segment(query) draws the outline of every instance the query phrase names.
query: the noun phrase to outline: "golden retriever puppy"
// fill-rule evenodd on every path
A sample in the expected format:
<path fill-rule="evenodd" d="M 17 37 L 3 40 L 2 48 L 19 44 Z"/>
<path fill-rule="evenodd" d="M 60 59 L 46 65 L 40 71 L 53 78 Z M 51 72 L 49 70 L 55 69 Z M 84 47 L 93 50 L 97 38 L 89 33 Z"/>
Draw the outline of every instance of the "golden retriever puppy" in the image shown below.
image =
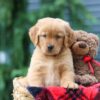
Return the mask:
<path fill-rule="evenodd" d="M 73 88 L 78 88 L 78 86 L 74 81 L 74 73 L 73 64 L 72 55 L 71 51 L 69 47 L 71 46 L 75 39 L 74 40 L 74 35 L 73 31 L 68 23 L 60 19 L 52 18 L 44 18 L 42 19 L 41 19 L 29 30 L 29 34 L 30 38 L 35 45 L 36 47 L 32 56 L 30 65 L 27 76 L 28 84 L 31 86 L 59 86 Z"/>

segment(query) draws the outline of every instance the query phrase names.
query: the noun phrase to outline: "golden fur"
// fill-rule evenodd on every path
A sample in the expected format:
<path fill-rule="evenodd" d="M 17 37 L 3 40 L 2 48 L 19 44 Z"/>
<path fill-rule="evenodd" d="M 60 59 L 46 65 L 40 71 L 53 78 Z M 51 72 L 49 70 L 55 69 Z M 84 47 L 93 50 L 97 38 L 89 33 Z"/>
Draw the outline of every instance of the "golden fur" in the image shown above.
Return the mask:
<path fill-rule="evenodd" d="M 73 88 L 78 88 L 78 86 L 74 81 L 74 73 L 73 64 L 72 55 L 71 51 L 69 47 L 72 45 L 75 40 L 74 36 L 74 32 L 73 31 L 68 23 L 60 19 L 48 18 L 43 18 L 38 21 L 37 24 L 30 29 L 29 34 L 30 38 L 36 47 L 32 56 L 30 65 L 27 76 L 28 84 L 31 86 L 59 86 Z M 53 49 L 49 51 L 48 49 L 48 45 L 53 46 Z"/>

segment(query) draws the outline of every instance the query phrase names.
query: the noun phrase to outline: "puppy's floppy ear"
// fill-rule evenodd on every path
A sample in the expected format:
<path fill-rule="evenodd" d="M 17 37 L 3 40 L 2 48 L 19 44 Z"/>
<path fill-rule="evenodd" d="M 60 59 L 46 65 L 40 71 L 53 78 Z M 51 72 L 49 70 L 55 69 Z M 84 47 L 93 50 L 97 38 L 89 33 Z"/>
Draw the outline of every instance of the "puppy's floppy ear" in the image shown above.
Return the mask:
<path fill-rule="evenodd" d="M 65 28 L 66 32 L 65 39 L 64 43 L 66 47 L 71 47 L 72 45 L 76 40 L 75 36 L 75 32 L 73 31 L 68 23 L 66 24 L 65 22 Z"/>
<path fill-rule="evenodd" d="M 37 34 L 38 28 L 35 24 L 35 26 L 32 26 L 29 30 L 29 35 L 30 39 L 36 47 L 37 43 L 38 45 L 38 38 Z"/>
<path fill-rule="evenodd" d="M 70 48 L 75 41 L 76 41 L 75 36 L 75 34 L 73 30 L 71 29 L 69 33 L 68 42 Z"/>

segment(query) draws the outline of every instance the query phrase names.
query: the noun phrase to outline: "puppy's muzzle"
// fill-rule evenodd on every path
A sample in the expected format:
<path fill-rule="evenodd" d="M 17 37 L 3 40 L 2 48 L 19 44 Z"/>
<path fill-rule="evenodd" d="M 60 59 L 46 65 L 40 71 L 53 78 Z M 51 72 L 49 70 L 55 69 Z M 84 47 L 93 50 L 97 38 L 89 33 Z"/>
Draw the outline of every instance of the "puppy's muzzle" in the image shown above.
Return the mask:
<path fill-rule="evenodd" d="M 53 50 L 54 46 L 50 44 L 48 46 L 48 51 L 51 52 Z"/>

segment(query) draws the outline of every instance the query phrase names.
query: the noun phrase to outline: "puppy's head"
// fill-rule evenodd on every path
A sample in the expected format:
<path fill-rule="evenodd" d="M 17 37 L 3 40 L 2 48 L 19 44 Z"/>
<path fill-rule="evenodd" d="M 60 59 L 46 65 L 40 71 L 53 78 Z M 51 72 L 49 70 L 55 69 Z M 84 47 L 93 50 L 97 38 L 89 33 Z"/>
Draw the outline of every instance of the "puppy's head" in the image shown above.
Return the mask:
<path fill-rule="evenodd" d="M 71 29 L 69 24 L 66 22 L 60 19 L 48 18 L 42 18 L 44 19 L 40 19 L 35 26 L 34 26 L 30 29 L 29 34 L 30 38 L 35 45 L 36 46 L 37 46 L 41 49 L 44 54 L 49 55 L 57 55 L 63 50 L 61 49 L 68 48 L 71 46 L 75 39 L 74 37 L 74 33 L 72 29 Z"/>

